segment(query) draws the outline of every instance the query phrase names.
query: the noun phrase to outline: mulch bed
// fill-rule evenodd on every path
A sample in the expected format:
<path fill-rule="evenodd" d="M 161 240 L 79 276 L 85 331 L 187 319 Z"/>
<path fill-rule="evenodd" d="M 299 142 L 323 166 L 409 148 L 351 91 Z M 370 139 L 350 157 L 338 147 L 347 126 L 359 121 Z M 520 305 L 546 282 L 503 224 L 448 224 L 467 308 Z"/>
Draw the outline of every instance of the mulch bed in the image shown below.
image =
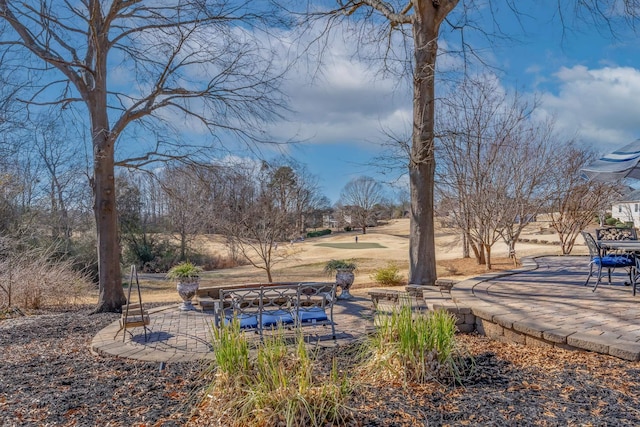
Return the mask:
<path fill-rule="evenodd" d="M 195 398 L 193 392 L 204 385 L 200 363 L 167 364 L 161 373 L 159 364 L 96 356 L 89 351 L 90 342 L 99 330 L 118 319 L 118 314 L 104 314 L 90 315 L 90 307 L 73 311 L 12 318 L 0 321 L 0 426 L 180 426 L 185 425 L 190 404 Z"/>
<path fill-rule="evenodd" d="M 355 414 L 349 424 L 355 426 L 416 426 L 469 425 L 473 426 L 640 425 L 640 364 L 593 353 L 524 347 L 515 344 L 499 343 L 474 335 L 460 335 L 460 340 L 475 357 L 477 371 L 463 386 L 435 383 L 419 384 L 365 384 L 358 388 L 349 404 Z M 186 426 L 207 381 L 201 373 L 204 367 L 199 363 L 168 364 L 161 372 L 158 364 L 97 356 L 89 352 L 89 343 L 96 332 L 119 317 L 114 314 L 89 315 L 91 308 L 80 308 L 67 312 L 47 312 L 36 315 L 0 320 L 0 426 Z M 202 419 L 207 415 L 201 411 L 195 425 L 224 425 L 224 421 Z M 343 366 L 348 366 L 348 360 L 342 360 Z"/>

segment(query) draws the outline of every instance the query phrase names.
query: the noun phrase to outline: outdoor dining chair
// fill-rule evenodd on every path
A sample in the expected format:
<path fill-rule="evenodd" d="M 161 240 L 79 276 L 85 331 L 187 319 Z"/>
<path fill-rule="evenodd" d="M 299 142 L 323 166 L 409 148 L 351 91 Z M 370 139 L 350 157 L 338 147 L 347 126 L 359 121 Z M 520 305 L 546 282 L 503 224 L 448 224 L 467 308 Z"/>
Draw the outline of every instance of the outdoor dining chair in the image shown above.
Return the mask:
<path fill-rule="evenodd" d="M 634 283 L 632 275 L 632 271 L 635 267 L 636 263 L 634 256 L 629 254 L 605 254 L 594 238 L 590 233 L 582 231 L 582 234 L 590 253 L 589 274 L 584 284 L 585 287 L 589 282 L 594 273 L 594 266 L 597 267 L 597 279 L 593 289 L 594 293 L 597 288 L 602 278 L 602 272 L 603 268 L 607 269 L 609 285 L 611 282 L 611 273 L 616 268 L 627 268 L 629 272 L 630 283 Z"/>

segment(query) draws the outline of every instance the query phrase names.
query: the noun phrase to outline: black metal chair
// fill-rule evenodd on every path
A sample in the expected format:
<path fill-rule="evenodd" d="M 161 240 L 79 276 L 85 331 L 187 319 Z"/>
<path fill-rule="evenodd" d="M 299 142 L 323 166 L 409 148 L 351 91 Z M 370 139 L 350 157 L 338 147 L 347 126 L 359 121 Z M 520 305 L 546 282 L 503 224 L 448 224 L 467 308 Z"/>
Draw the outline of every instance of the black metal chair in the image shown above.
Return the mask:
<path fill-rule="evenodd" d="M 636 294 L 636 288 L 640 283 L 640 256 L 635 256 L 635 264 L 631 271 L 631 285 L 633 289 L 633 296 L 637 295 Z"/>
<path fill-rule="evenodd" d="M 594 238 L 590 233 L 582 231 L 582 234 L 590 253 L 589 274 L 584 284 L 585 287 L 589 282 L 593 274 L 593 267 L 597 266 L 597 279 L 593 289 L 595 292 L 602 278 L 602 269 L 606 267 L 608 274 L 608 279 L 610 285 L 611 283 L 611 273 L 616 268 L 628 268 L 630 281 L 634 286 L 634 294 L 635 292 L 635 274 L 632 270 L 636 269 L 637 260 L 635 256 L 628 254 L 605 254 Z"/>

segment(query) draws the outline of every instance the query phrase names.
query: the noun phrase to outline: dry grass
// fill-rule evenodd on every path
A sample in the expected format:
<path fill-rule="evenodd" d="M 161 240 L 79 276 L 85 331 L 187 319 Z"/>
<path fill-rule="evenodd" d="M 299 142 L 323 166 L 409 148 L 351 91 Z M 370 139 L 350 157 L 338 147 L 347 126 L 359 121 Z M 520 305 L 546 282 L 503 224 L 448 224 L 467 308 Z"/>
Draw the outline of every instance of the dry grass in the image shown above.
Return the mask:
<path fill-rule="evenodd" d="M 479 275 L 486 273 L 488 271 L 485 265 L 478 264 L 475 258 L 459 258 L 455 259 L 443 260 L 438 262 L 438 269 L 439 277 L 456 278 L 461 276 L 465 277 Z M 520 267 L 520 263 L 509 257 L 492 258 L 492 272 L 512 269 Z"/>
<path fill-rule="evenodd" d="M 382 226 L 368 229 L 367 235 L 357 231 L 337 233 L 290 244 L 286 243 L 280 245 L 277 250 L 294 252 L 294 255 L 276 266 L 273 272 L 273 281 L 324 281 L 333 279 L 323 273 L 324 264 L 330 259 L 352 259 L 357 263 L 358 267 L 353 288 L 356 294 L 369 288 L 379 286 L 370 278 L 371 274 L 391 261 L 398 265 L 400 274 L 408 278 L 409 228 L 409 219 L 399 219 Z M 437 271 L 438 277 L 456 280 L 463 280 L 486 272 L 485 267 L 476 263 L 474 258 L 461 259 L 460 241 L 458 233 L 447 229 L 436 229 Z M 213 286 L 226 284 L 257 283 L 266 281 L 266 273 L 249 265 L 206 272 L 201 276 L 201 286 Z M 173 282 L 166 280 L 162 274 L 144 274 L 140 276 L 144 302 L 180 302 Z M 198 238 L 197 245 L 203 250 L 218 256 L 228 256 L 224 238 L 214 235 L 205 235 Z M 516 248 L 518 256 L 559 254 L 558 246 L 541 244 L 519 243 Z M 507 251 L 505 244 L 497 243 L 493 249 L 493 271 L 509 269 L 513 268 L 513 261 L 506 257 Z M 532 238 L 539 237 L 540 224 L 533 224 L 523 233 L 523 237 Z M 547 233 L 544 238 L 551 241 L 556 237 Z M 577 246 L 575 252 L 579 253 L 584 248 Z M 358 243 L 354 243 L 357 235 Z"/>
<path fill-rule="evenodd" d="M 0 263 L 0 308 L 7 307 L 19 307 L 23 309 L 39 309 L 47 307 L 62 306 L 72 303 L 76 304 L 84 302 L 84 298 L 89 292 L 90 287 L 88 278 L 73 269 L 71 261 L 63 261 L 51 259 L 51 252 L 31 250 L 24 254 L 3 259 Z"/>

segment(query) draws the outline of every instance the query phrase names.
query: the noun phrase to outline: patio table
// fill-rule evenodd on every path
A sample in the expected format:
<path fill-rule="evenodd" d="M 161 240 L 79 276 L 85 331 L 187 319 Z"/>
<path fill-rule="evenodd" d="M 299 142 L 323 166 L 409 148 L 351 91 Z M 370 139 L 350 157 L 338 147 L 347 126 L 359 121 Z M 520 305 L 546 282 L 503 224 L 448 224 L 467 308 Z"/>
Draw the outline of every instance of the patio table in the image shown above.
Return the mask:
<path fill-rule="evenodd" d="M 633 295 L 636 296 L 636 287 L 640 282 L 640 240 L 624 240 L 620 241 L 610 240 L 602 240 L 598 242 L 601 248 L 629 254 L 633 256 L 635 260 L 635 265 L 630 273 L 631 285 L 633 289 Z"/>
<path fill-rule="evenodd" d="M 640 240 L 601 240 L 597 242 L 600 247 L 608 250 L 612 250 L 629 253 L 633 254 L 640 253 Z"/>

